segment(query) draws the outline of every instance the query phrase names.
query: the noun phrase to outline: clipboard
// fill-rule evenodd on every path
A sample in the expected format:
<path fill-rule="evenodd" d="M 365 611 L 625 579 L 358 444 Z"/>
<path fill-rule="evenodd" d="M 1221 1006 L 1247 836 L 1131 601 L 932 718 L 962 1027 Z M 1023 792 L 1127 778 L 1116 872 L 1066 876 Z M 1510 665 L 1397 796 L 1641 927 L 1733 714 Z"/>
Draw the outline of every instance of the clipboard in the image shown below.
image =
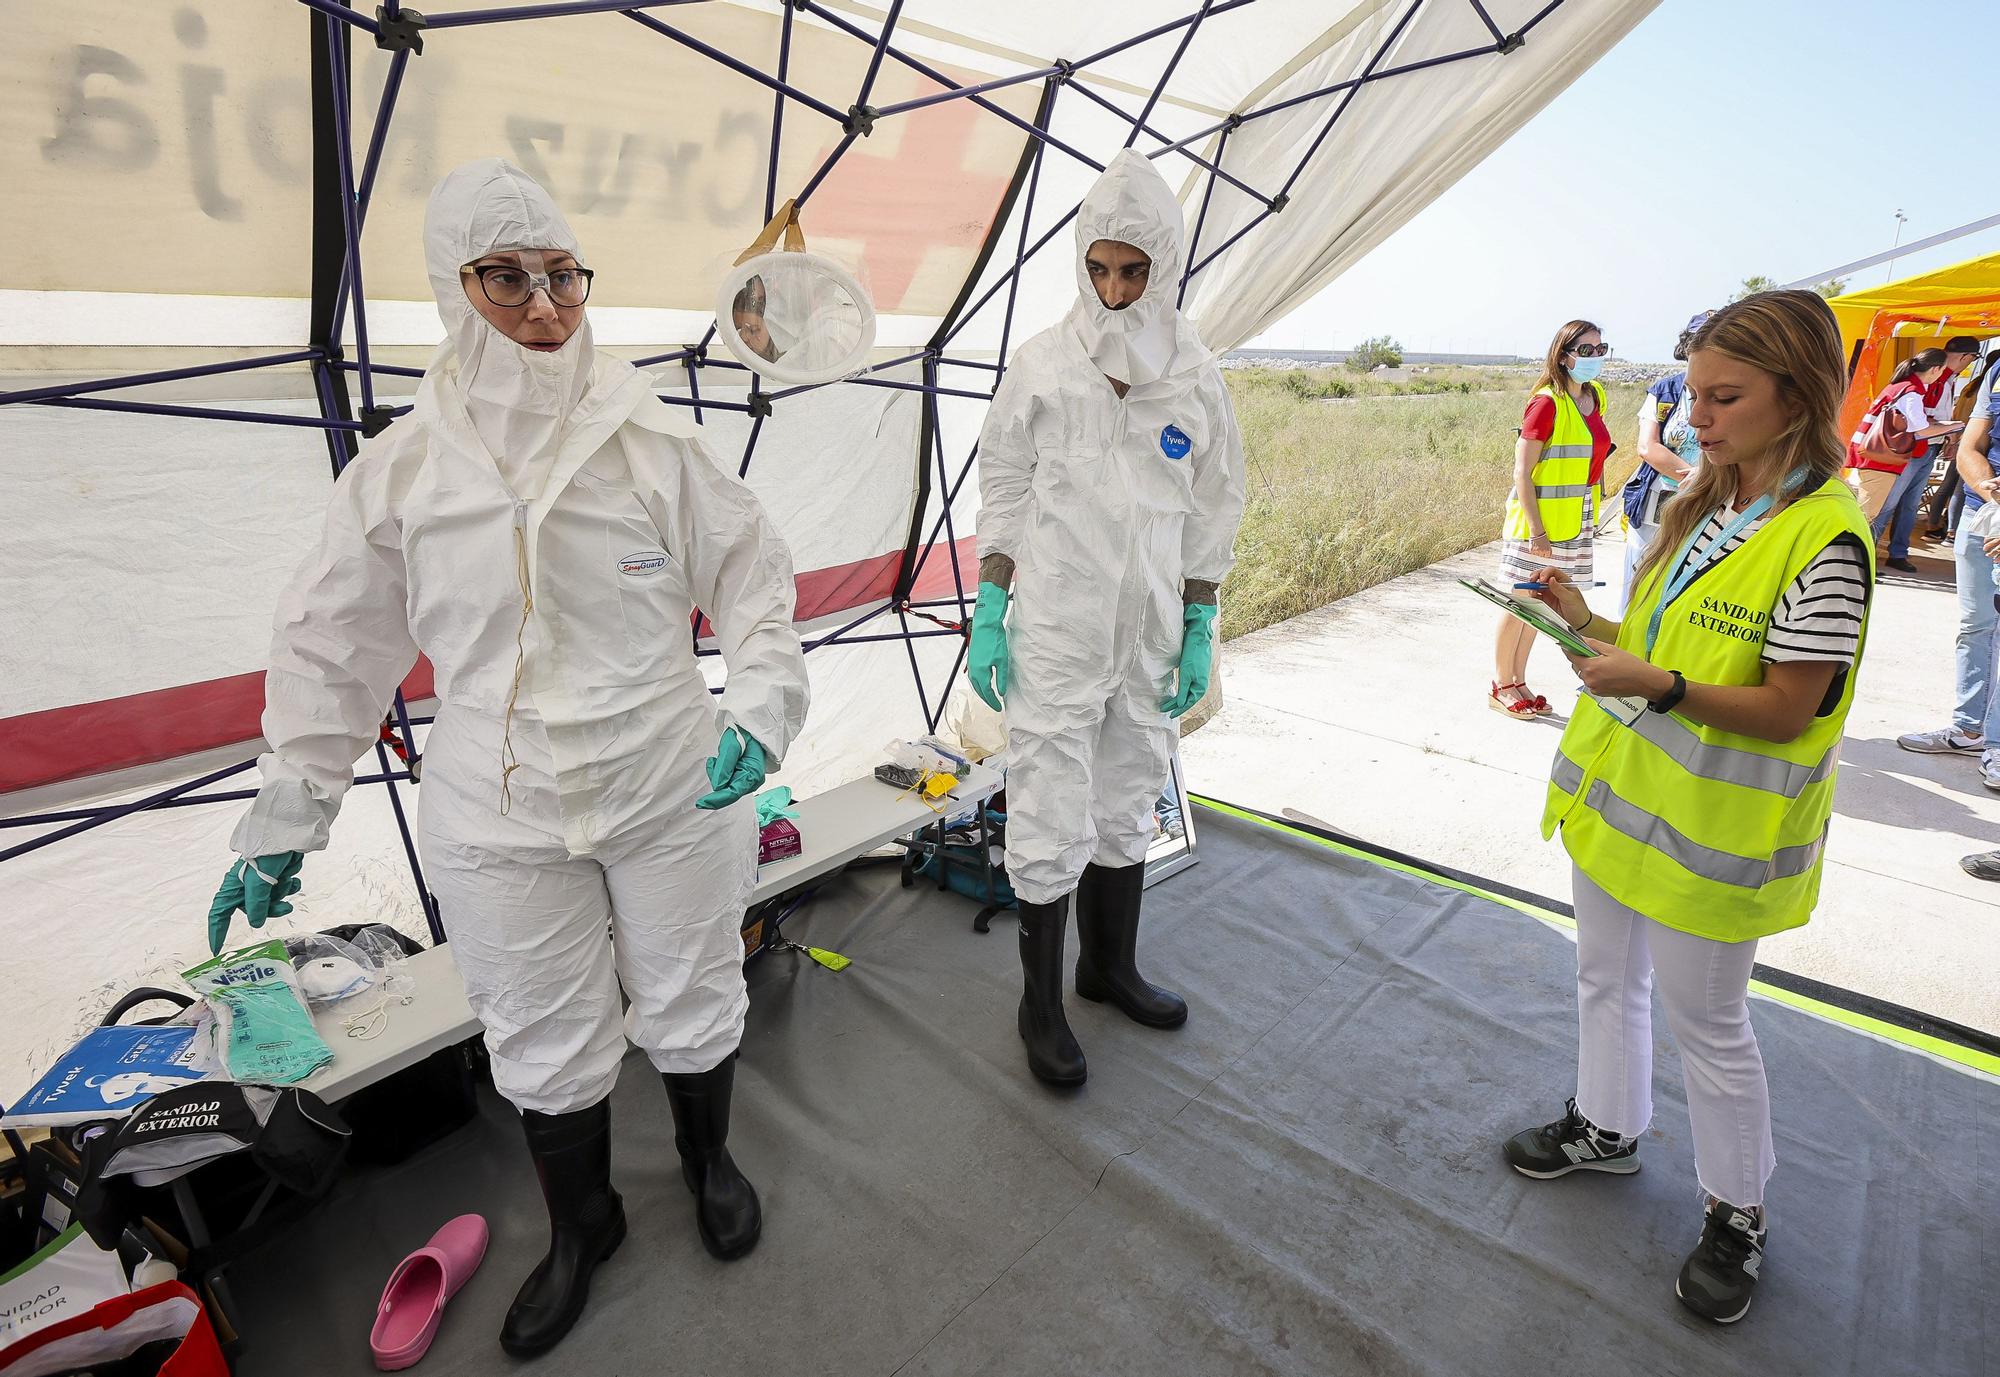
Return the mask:
<path fill-rule="evenodd" d="M 1538 603 L 1526 602 L 1493 585 L 1483 578 L 1458 580 L 1461 584 L 1498 606 L 1504 611 L 1553 639 L 1572 655 L 1584 658 L 1596 657 L 1600 653 L 1593 649 L 1565 622 Z"/>

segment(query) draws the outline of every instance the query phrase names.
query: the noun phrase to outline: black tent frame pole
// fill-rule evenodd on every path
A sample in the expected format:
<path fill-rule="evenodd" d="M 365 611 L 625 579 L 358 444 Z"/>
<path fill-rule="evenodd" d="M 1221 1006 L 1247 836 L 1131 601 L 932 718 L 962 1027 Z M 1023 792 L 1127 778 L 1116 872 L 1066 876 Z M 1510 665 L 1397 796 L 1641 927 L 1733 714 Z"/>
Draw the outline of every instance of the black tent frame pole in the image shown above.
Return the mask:
<path fill-rule="evenodd" d="M 340 340 L 350 265 L 359 259 L 359 243 L 350 243 L 350 232 L 358 232 L 361 208 L 349 203 L 352 170 L 347 142 L 340 121 L 345 109 L 334 84 L 350 82 L 350 28 L 317 9 L 309 11 L 312 95 L 313 203 L 311 222 L 309 343 L 315 355 L 312 371 L 323 420 L 354 422 Z M 445 935 L 438 904 L 426 885 L 416 842 L 397 783 L 411 777 L 406 769 L 400 773 L 380 742 L 374 747 L 394 815 L 433 944 L 444 943 Z M 354 430 L 326 431 L 331 468 L 336 479 L 359 450 Z M 413 763 L 418 758 L 406 703 L 399 687 L 393 699 L 393 709 Z M 386 140 L 387 129 L 376 130 L 376 147 Z M 393 109 L 393 84 L 382 118 Z M 356 299 L 357 319 L 366 304 Z"/>

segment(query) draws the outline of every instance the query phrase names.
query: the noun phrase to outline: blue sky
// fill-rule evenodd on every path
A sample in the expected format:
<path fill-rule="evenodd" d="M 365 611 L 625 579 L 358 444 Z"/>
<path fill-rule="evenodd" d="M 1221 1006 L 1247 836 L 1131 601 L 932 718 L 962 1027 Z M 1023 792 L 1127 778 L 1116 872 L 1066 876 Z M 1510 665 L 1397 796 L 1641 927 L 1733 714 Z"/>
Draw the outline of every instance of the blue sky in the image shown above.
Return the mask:
<path fill-rule="evenodd" d="M 1411 350 L 1541 354 L 1554 330 L 1573 316 L 1599 321 L 1623 358 L 1663 361 L 1689 314 L 1726 299 L 1743 277 L 1760 272 L 1788 282 L 1891 247 L 1900 207 L 1906 243 L 2000 211 L 2000 0 L 1665 0 L 1629 35 L 1495 153 L 1367 257 L 1254 344 L 1280 348 L 1343 348 L 1372 335 L 1390 333 Z M 2000 250 L 1999 227 L 1897 262 L 1897 277 Z M 1887 281 L 1881 265 L 1857 275 L 1854 286 Z M 1867 71 L 1873 95 L 1851 77 Z"/>

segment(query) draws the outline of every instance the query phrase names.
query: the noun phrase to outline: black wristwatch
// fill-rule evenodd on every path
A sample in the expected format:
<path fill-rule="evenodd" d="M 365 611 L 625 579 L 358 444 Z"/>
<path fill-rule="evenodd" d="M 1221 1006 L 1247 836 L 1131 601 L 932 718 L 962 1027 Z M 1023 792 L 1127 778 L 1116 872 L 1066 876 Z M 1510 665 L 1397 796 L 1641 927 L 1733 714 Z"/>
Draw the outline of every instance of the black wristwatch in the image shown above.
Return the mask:
<path fill-rule="evenodd" d="M 1670 713 L 1683 699 L 1687 691 L 1687 682 L 1679 670 L 1670 670 L 1673 680 L 1672 686 L 1658 698 L 1650 701 L 1647 706 L 1651 711 L 1662 714 Z"/>

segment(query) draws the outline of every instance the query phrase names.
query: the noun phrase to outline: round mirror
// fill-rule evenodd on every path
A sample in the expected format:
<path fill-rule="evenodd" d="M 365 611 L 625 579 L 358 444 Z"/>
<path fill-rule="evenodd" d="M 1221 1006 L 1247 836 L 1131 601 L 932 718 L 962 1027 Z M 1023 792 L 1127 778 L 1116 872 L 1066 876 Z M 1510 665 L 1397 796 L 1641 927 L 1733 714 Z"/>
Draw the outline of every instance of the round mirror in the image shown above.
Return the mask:
<path fill-rule="evenodd" d="M 759 255 L 732 268 L 724 278 L 717 300 L 717 332 L 735 359 L 769 379 L 791 385 L 827 383 L 850 376 L 864 368 L 876 334 L 873 305 L 851 273 L 839 263 L 816 252 L 780 250 Z"/>

